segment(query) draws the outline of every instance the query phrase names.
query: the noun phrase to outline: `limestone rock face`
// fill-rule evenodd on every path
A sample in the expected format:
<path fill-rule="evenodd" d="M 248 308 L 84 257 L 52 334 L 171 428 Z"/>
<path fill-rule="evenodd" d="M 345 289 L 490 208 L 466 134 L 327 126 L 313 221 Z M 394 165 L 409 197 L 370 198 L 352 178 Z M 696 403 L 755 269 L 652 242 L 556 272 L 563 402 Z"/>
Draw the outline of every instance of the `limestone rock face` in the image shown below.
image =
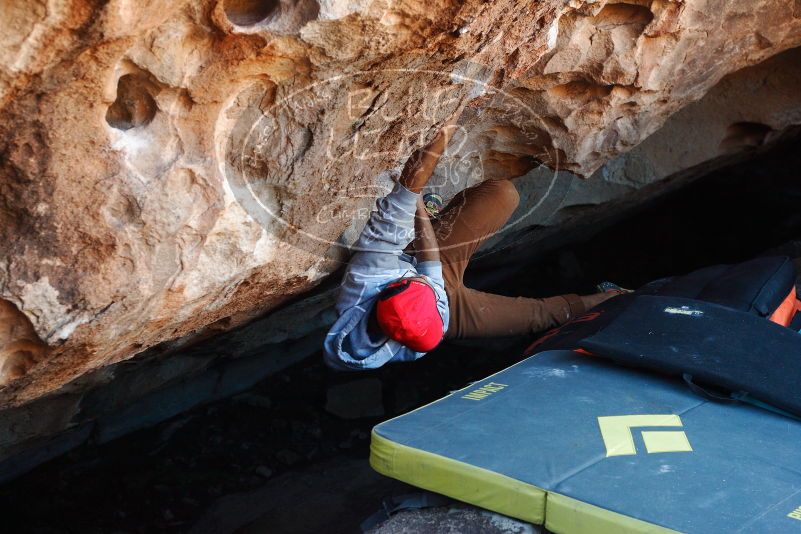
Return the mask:
<path fill-rule="evenodd" d="M 528 158 L 587 177 L 610 159 L 635 147 L 682 107 L 699 99 L 724 76 L 801 44 L 801 4 L 796 0 L 631 0 L 623 2 L 546 0 L 539 2 L 504 0 L 4 0 L 0 5 L 0 367 L 0 405 L 23 402 L 53 390 L 88 371 L 125 359 L 166 340 L 189 339 L 234 327 L 308 289 L 337 269 L 374 200 L 389 186 L 388 169 L 396 168 L 464 101 L 470 102 L 459 123 L 463 128 L 437 172 L 438 179 L 464 183 L 507 174 Z M 788 118 L 775 116 L 776 124 L 752 124 L 744 116 L 719 143 L 726 152 L 762 142 Z"/>

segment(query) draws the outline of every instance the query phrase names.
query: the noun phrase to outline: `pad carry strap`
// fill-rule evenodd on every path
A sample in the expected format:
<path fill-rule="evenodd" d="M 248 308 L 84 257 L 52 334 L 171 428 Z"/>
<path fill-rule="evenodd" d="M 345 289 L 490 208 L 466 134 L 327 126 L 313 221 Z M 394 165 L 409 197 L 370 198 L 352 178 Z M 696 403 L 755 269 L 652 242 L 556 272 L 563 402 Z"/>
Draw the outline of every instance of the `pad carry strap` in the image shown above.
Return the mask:
<path fill-rule="evenodd" d="M 720 393 L 716 393 L 695 383 L 691 374 L 685 373 L 682 376 L 683 380 L 692 392 L 698 395 L 713 401 L 718 402 L 733 404 L 740 402 L 740 399 Z"/>

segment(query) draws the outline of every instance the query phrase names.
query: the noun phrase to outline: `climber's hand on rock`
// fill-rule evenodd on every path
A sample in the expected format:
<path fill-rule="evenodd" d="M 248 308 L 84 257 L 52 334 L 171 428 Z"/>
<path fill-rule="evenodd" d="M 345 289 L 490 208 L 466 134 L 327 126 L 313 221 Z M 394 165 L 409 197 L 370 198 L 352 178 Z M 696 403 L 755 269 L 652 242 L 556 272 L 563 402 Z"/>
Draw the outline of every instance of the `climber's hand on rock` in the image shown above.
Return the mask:
<path fill-rule="evenodd" d="M 398 181 L 406 188 L 415 193 L 420 193 L 427 183 L 440 158 L 459 127 L 457 123 L 466 105 L 466 99 L 443 125 L 432 141 L 412 154 L 406 164 Z"/>

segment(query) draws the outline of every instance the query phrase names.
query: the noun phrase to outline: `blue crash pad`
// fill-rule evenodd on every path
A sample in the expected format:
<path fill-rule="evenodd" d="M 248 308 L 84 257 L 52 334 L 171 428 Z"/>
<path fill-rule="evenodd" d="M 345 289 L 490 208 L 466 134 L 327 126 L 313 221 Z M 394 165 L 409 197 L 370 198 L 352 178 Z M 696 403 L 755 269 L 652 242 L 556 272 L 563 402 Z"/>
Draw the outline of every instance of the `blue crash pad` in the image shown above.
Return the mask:
<path fill-rule="evenodd" d="M 801 422 L 748 405 L 712 403 L 690 392 L 682 382 L 648 372 L 625 368 L 570 351 L 543 352 L 420 409 L 381 424 L 374 428 L 370 463 L 382 474 L 473 504 L 545 526 L 555 533 L 655 532 L 676 531 L 695 533 L 742 532 L 801 532 Z"/>

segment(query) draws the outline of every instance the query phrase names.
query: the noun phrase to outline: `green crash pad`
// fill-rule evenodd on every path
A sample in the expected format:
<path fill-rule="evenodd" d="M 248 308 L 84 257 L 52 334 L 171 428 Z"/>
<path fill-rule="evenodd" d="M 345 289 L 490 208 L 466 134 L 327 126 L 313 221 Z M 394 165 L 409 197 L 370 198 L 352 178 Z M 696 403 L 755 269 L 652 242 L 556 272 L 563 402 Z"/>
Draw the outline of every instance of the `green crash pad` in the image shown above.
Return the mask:
<path fill-rule="evenodd" d="M 748 405 L 712 403 L 692 393 L 679 381 L 646 372 L 625 368 L 569 351 L 548 351 L 531 357 L 503 371 L 422 408 L 376 426 L 372 435 L 371 464 L 381 474 L 490 510 L 541 525 L 556 533 L 685 532 L 695 533 L 742 532 L 801 532 L 801 422 Z"/>

